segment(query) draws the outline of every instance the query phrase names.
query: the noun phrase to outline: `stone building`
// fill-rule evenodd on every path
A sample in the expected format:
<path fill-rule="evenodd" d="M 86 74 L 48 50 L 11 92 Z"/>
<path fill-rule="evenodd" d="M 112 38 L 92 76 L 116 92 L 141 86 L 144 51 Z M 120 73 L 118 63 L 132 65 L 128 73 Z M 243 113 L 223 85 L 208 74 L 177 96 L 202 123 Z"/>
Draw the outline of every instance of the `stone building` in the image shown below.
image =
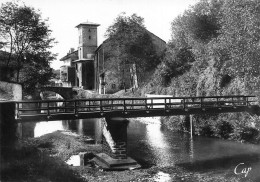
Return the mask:
<path fill-rule="evenodd" d="M 120 68 L 124 70 L 124 75 L 125 80 L 124 85 L 120 85 L 121 83 L 116 79 L 113 79 L 119 77 L 114 74 L 109 67 L 114 65 L 109 65 L 110 63 L 106 61 L 106 56 L 105 58 L 107 44 L 109 39 L 104 41 L 98 48 L 97 43 L 97 28 L 99 24 L 88 22 L 84 22 L 77 25 L 79 36 L 78 38 L 79 42 L 78 46 L 78 50 L 71 49 L 68 54 L 59 60 L 64 62 L 64 64 L 60 70 L 60 74 L 63 87 L 77 87 L 89 90 L 94 90 L 102 94 L 107 93 L 106 90 L 117 90 L 123 88 L 134 88 L 138 87 L 137 77 L 136 70 L 136 65 L 124 65 L 124 68 Z M 147 30 L 148 34 L 150 35 L 158 53 L 163 52 L 166 47 L 166 42 Z"/>
<path fill-rule="evenodd" d="M 88 22 L 84 22 L 77 25 L 79 36 L 78 38 L 79 42 L 77 52 L 72 49 L 70 51 L 67 55 L 59 60 L 64 62 L 64 64 L 61 68 L 61 77 L 62 85 L 66 87 L 72 87 L 74 86 L 89 90 L 95 90 L 94 69 L 94 63 L 95 51 L 97 48 L 97 28 L 99 24 Z"/>
<path fill-rule="evenodd" d="M 68 54 L 64 57 L 60 59 L 60 60 L 64 62 L 64 65 L 60 67 L 60 78 L 63 87 L 71 87 L 75 86 L 76 79 L 75 70 L 75 63 L 74 61 L 78 60 L 78 51 L 76 51 L 72 48 L 71 48 Z"/>
<path fill-rule="evenodd" d="M 118 65 L 111 65 L 111 63 L 106 56 L 106 54 L 108 54 L 109 39 L 107 39 L 98 47 L 95 53 L 95 82 L 97 83 L 95 89 L 100 93 L 112 93 L 119 90 L 124 89 L 134 88 L 138 88 L 138 84 L 139 86 L 138 80 L 142 80 L 138 77 L 150 77 L 148 76 L 152 73 L 138 73 L 137 70 L 137 65 L 133 64 L 128 64 L 126 63 L 120 66 Z M 162 54 L 166 48 L 166 42 L 157 36 L 150 32 L 151 31 L 146 30 L 146 31 L 151 38 L 156 51 L 158 55 Z M 120 75 L 119 74 L 114 72 L 112 67 L 118 67 L 117 70 L 121 70 Z"/>

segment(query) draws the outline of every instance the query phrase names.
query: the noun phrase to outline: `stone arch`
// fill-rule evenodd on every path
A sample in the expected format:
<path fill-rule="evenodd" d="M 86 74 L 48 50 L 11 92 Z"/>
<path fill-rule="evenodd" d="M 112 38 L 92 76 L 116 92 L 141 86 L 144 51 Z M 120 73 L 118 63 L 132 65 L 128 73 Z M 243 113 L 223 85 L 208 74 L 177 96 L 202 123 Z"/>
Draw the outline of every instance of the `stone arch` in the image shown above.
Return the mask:
<path fill-rule="evenodd" d="M 47 91 L 51 91 L 56 93 L 63 97 L 66 101 L 67 100 L 73 99 L 73 94 L 75 94 L 72 88 L 70 87 L 41 87 L 37 89 L 37 94 L 35 95 L 40 95 L 41 92 Z"/>

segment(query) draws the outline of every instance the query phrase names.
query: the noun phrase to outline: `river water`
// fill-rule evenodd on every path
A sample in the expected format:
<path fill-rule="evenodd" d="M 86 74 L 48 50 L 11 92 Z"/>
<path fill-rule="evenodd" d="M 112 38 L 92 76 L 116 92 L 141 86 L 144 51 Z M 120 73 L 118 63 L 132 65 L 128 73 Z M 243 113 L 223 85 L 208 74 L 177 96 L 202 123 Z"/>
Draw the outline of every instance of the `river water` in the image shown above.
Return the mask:
<path fill-rule="evenodd" d="M 246 175 L 244 172 L 249 171 L 246 177 L 255 180 L 260 180 L 260 145 L 246 144 L 213 138 L 209 138 L 198 136 L 191 138 L 189 134 L 170 131 L 160 124 L 159 119 L 153 118 L 146 118 L 144 119 L 130 119 L 127 136 L 128 138 L 128 155 L 134 159 L 145 168 L 153 166 L 164 167 L 179 166 L 191 171 L 191 172 L 226 171 L 226 174 Z M 71 131 L 81 135 L 86 135 L 95 139 L 96 143 L 100 143 L 102 139 L 101 121 L 97 119 L 85 119 L 87 120 L 67 121 L 56 121 L 32 123 L 23 123 L 20 127 L 20 133 L 21 137 L 37 137 L 59 130 L 71 130 Z"/>

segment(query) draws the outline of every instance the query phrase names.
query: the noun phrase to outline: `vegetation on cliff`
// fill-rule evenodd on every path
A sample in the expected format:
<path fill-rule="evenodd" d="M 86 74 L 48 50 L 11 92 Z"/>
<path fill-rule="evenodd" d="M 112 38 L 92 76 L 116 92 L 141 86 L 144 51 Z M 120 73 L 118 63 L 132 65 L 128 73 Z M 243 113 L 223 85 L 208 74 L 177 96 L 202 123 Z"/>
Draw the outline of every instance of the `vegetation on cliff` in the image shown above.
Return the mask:
<path fill-rule="evenodd" d="M 260 62 L 260 44 L 260 2 L 255 0 L 249 1 L 240 0 L 236 1 L 230 0 L 202 0 L 186 11 L 172 22 L 172 37 L 168 45 L 165 57 L 161 64 L 160 64 L 151 80 L 142 90 L 143 93 L 170 94 L 176 96 L 202 96 L 225 95 L 258 95 L 260 83 L 260 76 L 259 72 Z M 195 116 L 196 120 L 196 131 L 198 134 L 243 140 L 249 140 L 255 142 L 259 142 L 259 118 L 245 113 L 230 113 L 213 116 L 208 115 L 202 116 Z M 180 123 L 180 117 L 171 117 L 164 120 L 168 125 L 175 120 L 178 126 L 185 126 L 183 118 Z"/>

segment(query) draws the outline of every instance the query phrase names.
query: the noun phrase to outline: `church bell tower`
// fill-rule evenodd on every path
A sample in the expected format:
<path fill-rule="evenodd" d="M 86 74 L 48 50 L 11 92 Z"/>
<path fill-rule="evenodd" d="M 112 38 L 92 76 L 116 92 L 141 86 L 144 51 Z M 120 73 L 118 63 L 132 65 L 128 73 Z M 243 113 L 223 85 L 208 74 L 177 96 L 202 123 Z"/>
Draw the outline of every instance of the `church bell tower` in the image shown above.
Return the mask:
<path fill-rule="evenodd" d="M 76 28 L 78 28 L 79 37 L 78 52 L 78 60 L 75 61 L 76 65 L 76 85 L 79 87 L 90 90 L 94 89 L 95 76 L 94 75 L 95 72 L 94 67 L 94 59 L 95 51 L 97 48 L 97 27 L 100 25 L 95 23 L 89 22 L 84 22 L 76 26 Z"/>

